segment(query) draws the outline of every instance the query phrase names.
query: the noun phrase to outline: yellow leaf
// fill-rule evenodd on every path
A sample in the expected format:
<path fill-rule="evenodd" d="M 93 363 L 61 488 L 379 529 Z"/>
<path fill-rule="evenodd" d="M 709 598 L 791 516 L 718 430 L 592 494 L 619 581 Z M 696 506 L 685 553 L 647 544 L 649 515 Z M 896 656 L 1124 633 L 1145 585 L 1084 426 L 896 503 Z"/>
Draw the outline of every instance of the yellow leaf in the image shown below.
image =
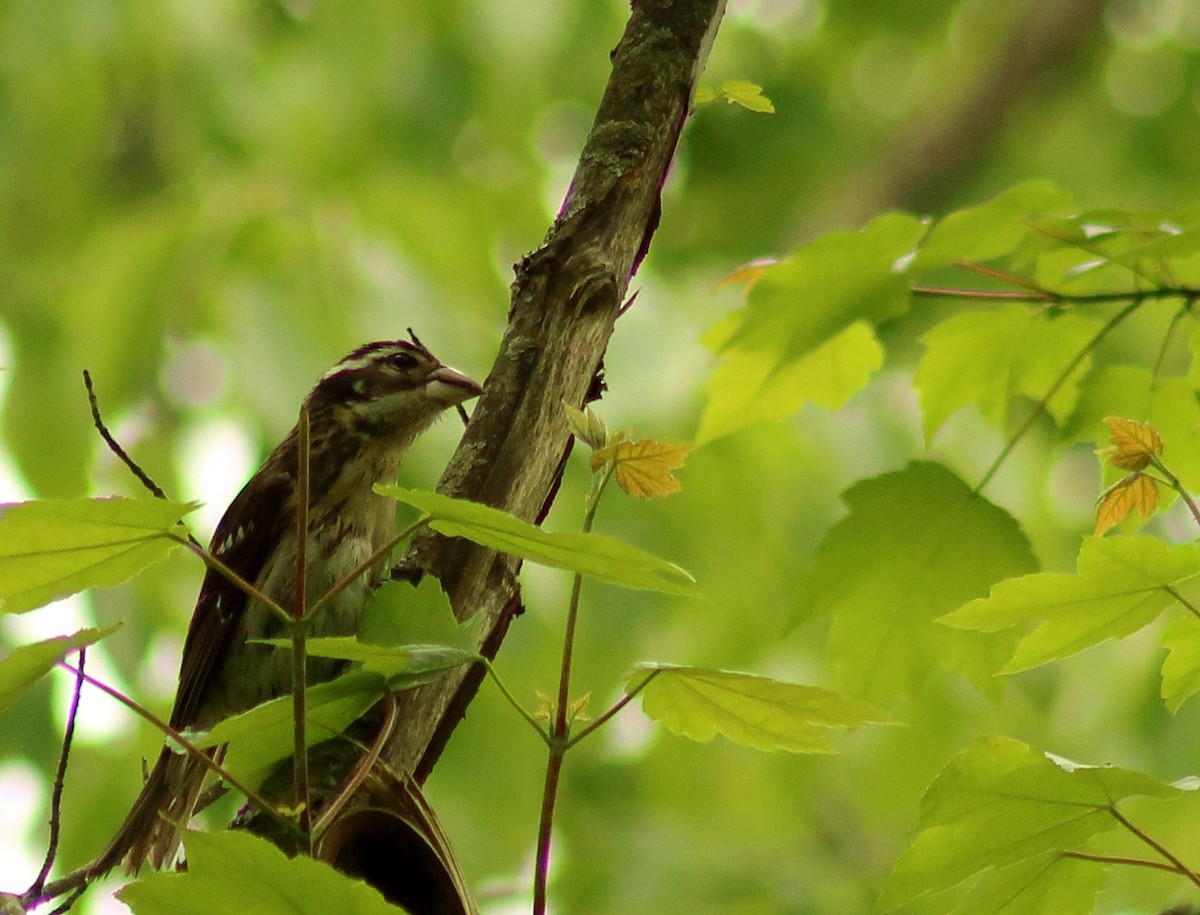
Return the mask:
<path fill-rule="evenodd" d="M 668 444 L 647 440 L 635 441 L 619 441 L 594 453 L 591 460 L 592 470 L 599 470 L 605 463 L 612 462 L 617 483 L 627 494 L 644 499 L 664 497 L 679 491 L 682 487 L 670 472 L 682 466 L 690 446 Z"/>
<path fill-rule="evenodd" d="M 736 284 L 742 284 L 747 294 L 767 268 L 778 262 L 775 258 L 760 258 L 748 262 L 737 267 L 720 280 L 717 285 L 717 290 Z"/>
<path fill-rule="evenodd" d="M 1136 510 L 1145 519 L 1149 518 L 1156 508 L 1158 496 L 1157 488 L 1154 480 L 1140 473 L 1130 474 L 1108 489 L 1102 496 L 1098 505 L 1094 535 L 1100 536 L 1125 520 Z"/>
<path fill-rule="evenodd" d="M 1150 425 L 1132 420 L 1115 417 L 1105 417 L 1104 422 L 1110 429 L 1111 447 L 1103 449 L 1099 452 L 1109 464 L 1121 469 L 1139 471 L 1150 465 L 1155 457 L 1163 452 L 1163 443 L 1159 435 Z"/>

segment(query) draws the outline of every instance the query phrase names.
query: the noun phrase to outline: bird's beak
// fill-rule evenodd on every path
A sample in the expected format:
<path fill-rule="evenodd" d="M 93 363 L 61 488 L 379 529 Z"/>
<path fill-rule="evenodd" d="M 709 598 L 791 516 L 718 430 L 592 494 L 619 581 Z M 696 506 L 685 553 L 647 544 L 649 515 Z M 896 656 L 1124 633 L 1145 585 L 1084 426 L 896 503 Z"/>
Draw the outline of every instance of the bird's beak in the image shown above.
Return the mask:
<path fill-rule="evenodd" d="M 466 374 L 447 366 L 440 366 L 429 375 L 425 383 L 426 392 L 431 399 L 448 407 L 457 405 L 482 394 L 482 387 Z"/>

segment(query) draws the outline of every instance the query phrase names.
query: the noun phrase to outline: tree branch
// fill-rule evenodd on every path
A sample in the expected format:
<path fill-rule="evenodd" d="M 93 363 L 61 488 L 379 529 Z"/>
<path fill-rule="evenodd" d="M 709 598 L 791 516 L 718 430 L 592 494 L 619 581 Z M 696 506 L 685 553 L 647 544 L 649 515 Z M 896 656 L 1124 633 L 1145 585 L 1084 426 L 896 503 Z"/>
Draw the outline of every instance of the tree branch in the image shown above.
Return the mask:
<path fill-rule="evenodd" d="M 566 198 L 543 244 L 517 266 L 508 325 L 499 352 L 462 442 L 439 484 L 439 491 L 504 509 L 526 520 L 540 521 L 554 499 L 571 444 L 561 402 L 580 404 L 600 396 L 603 357 L 631 279 L 645 256 L 659 222 L 661 191 L 724 8 L 724 0 L 634 0 L 626 32 L 612 55 L 612 73 Z M 422 809 L 416 787 L 426 778 L 485 675 L 483 664 L 398 695 L 398 728 L 381 753 L 381 771 L 396 773 L 406 791 L 383 811 L 379 792 L 365 789 L 351 802 L 317 855 L 374 883 L 373 876 L 346 859 L 344 850 L 372 846 L 372 856 L 394 861 L 405 854 L 413 829 L 441 852 L 444 840 L 430 811 Z M 433 573 L 442 583 L 459 618 L 480 617 L 486 634 L 479 653 L 493 659 L 512 620 L 522 610 L 514 560 L 459 540 L 447 540 L 425 530 L 413 543 L 401 567 L 407 578 Z M 428 876 L 427 899 L 390 895 L 388 886 L 378 886 L 392 901 L 406 901 L 411 911 L 472 911 L 469 896 L 446 901 L 447 885 L 460 878 L 446 847 Z M 327 745 L 332 758 L 312 759 L 314 811 L 338 795 L 315 771 L 353 773 L 359 752 L 353 740 Z M 395 835 L 396 847 L 377 847 Z M 387 815 L 392 825 L 383 829 L 380 818 Z"/>

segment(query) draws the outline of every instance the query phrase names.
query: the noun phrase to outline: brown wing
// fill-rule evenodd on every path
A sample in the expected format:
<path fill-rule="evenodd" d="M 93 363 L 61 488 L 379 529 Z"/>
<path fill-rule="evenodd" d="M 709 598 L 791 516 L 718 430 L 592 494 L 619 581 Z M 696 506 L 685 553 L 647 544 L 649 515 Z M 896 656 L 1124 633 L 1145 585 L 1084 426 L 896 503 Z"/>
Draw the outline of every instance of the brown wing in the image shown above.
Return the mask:
<path fill-rule="evenodd" d="M 242 590 L 211 567 L 204 577 L 184 644 L 178 690 L 169 724 L 176 729 L 187 728 L 196 722 L 210 686 L 219 676 L 247 605 L 248 597 Z M 269 468 L 270 462 L 245 485 L 226 511 L 212 538 L 210 552 L 247 582 L 255 583 L 271 550 L 287 524 L 294 523 L 287 508 L 294 485 L 287 474 Z"/>

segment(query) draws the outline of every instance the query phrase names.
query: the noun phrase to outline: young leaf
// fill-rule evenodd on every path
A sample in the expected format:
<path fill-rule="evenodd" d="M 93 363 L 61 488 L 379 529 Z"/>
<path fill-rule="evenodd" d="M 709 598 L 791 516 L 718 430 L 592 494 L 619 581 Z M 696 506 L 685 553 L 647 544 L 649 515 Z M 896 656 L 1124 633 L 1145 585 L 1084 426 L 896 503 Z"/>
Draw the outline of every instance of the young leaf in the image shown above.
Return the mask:
<path fill-rule="evenodd" d="M 1040 573 L 1002 581 L 991 589 L 990 596 L 973 600 L 940 619 L 950 626 L 992 633 L 1028 622 L 1042 621 L 1041 625 L 1022 639 L 1015 653 L 1000 672 L 1010 673 L 1033 667 L 1077 652 L 1106 639 L 1123 637 L 1143 627 L 1180 598 L 1180 593 L 1200 572 L 1200 547 L 1191 544 L 1169 545 L 1156 537 L 1132 536 L 1103 539 L 1085 538 L 1078 557 L 1076 574 Z"/>
<path fill-rule="evenodd" d="M 590 406 L 586 406 L 581 410 L 574 407 L 564 401 L 563 406 L 569 427 L 573 435 L 594 451 L 603 448 L 608 440 L 608 432 L 603 422 Z"/>
<path fill-rule="evenodd" d="M 1066 432 L 1072 438 L 1082 441 L 1095 441 L 1112 432 L 1101 424 L 1114 414 L 1139 417 L 1161 437 L 1170 456 L 1170 469 L 1190 491 L 1200 490 L 1200 408 L 1192 382 L 1181 377 L 1154 378 L 1148 370 L 1129 366 L 1106 366 L 1090 373 L 1082 382 L 1079 401 Z M 1161 495 L 1164 501 L 1172 495 L 1165 492 Z"/>
<path fill-rule="evenodd" d="M 433 493 L 376 485 L 375 491 L 414 506 L 431 517 L 430 527 L 442 534 L 461 537 L 533 562 L 591 576 L 622 586 L 690 597 L 698 596 L 692 577 L 679 566 L 611 537 L 597 534 L 547 532 L 494 508 Z"/>
<path fill-rule="evenodd" d="M 1037 567 L 1029 545 L 1012 517 L 976 493 L 944 467 L 930 463 L 913 463 L 903 470 L 860 482 L 842 494 L 850 513 L 829 531 L 800 583 L 797 618 L 830 613 L 834 619 L 828 648 L 844 688 L 878 705 L 915 690 L 934 669 L 946 668 L 963 674 L 982 691 L 993 694 L 1000 688 L 993 673 L 1010 655 L 1016 635 L 956 632 L 933 621 L 971 596 L 981 595 L 995 582 Z"/>
<path fill-rule="evenodd" d="M 753 349 L 730 351 L 714 371 L 705 387 L 707 399 L 696 436 L 697 445 L 716 439 L 760 419 L 779 420 L 792 415 L 811 402 L 832 410 L 838 409 L 863 388 L 883 363 L 883 351 L 870 324 L 861 320 L 852 324 L 801 357 L 780 365 L 777 354 Z"/>
<path fill-rule="evenodd" d="M 767 677 L 729 671 L 644 663 L 632 674 L 626 692 L 645 682 L 640 694 L 645 713 L 677 735 L 707 743 L 719 734 L 738 744 L 756 749 L 813 753 L 835 751 L 835 746 L 822 729 L 849 728 L 888 720 L 885 713 L 869 704 L 845 698 L 827 689 L 783 682 Z"/>
<path fill-rule="evenodd" d="M 1109 427 L 1111 446 L 1098 451 L 1110 465 L 1122 469 L 1136 471 L 1144 470 L 1163 450 L 1163 441 L 1154 428 L 1148 424 L 1132 420 L 1110 416 L 1105 418 L 1104 423 Z"/>
<path fill-rule="evenodd" d="M 762 94 L 762 87 L 746 80 L 727 80 L 721 84 L 721 93 L 730 105 L 736 104 L 756 113 L 774 113 L 775 109 L 772 102 Z"/>
<path fill-rule="evenodd" d="M 989 869 L 987 893 L 992 899 L 1005 896 L 1005 877 L 1014 881 L 1006 886 L 1010 896 L 1029 891 L 1030 878 L 1049 865 L 1049 855 L 1082 848 L 1093 837 L 1119 825 L 1113 814 L 1117 802 L 1133 796 L 1169 798 L 1178 796 L 1184 788 L 1163 783 L 1141 773 L 1114 767 L 1087 767 L 1047 754 L 1014 740 L 993 736 L 980 738 L 954 758 L 932 783 L 923 800 L 918 835 L 898 859 L 882 891 L 879 908 L 890 912 L 926 895 L 944 892 Z M 984 908 L 980 911 L 1050 912 L 1044 905 L 1041 909 Z M 1002 870 L 1027 861 L 1029 867 Z"/>
<path fill-rule="evenodd" d="M 55 637 L 19 647 L 0 660 L 0 713 L 4 712 L 19 696 L 31 687 L 69 653 L 92 644 L 116 630 L 118 625 L 102 630 L 93 628 L 81 629 L 72 635 Z"/>
<path fill-rule="evenodd" d="M 290 695 L 274 699 L 218 723 L 214 728 L 193 740 L 198 747 L 205 748 L 229 744 L 224 764 L 232 772 L 250 782 L 261 781 L 275 764 L 293 755 L 294 706 Z M 306 692 L 308 746 L 316 745 L 340 734 L 384 695 L 386 683 L 382 676 L 364 671 L 353 671 L 334 680 L 311 687 Z"/>
<path fill-rule="evenodd" d="M 1128 475 L 1106 490 L 1099 501 L 1093 535 L 1099 537 L 1128 518 L 1136 511 L 1146 520 L 1152 515 L 1158 503 L 1158 490 L 1155 481 L 1144 474 L 1135 472 Z"/>
<path fill-rule="evenodd" d="M 617 483 L 624 492 L 635 497 L 647 499 L 664 497 L 681 491 L 681 485 L 671 473 L 683 465 L 689 450 L 688 445 L 671 445 L 650 440 L 628 441 L 621 440 L 613 443 L 595 452 L 591 459 L 592 470 L 597 471 L 607 463 L 612 462 Z"/>
<path fill-rule="evenodd" d="M 179 504 L 160 499 L 49 499 L 0 506 L 0 612 L 23 612 L 90 587 L 112 587 L 166 556 L 177 544 L 166 536 L 196 504 Z"/>
<path fill-rule="evenodd" d="M 1200 622 L 1193 614 L 1187 614 L 1174 621 L 1164 632 L 1162 643 L 1169 653 L 1162 666 L 1162 698 L 1170 711 L 1176 712 L 1184 701 L 1200 690 Z"/>
<path fill-rule="evenodd" d="M 362 881 L 345 876 L 327 864 L 301 855 L 290 859 L 268 841 L 239 831 L 208 833 L 188 831 L 185 838 L 188 866 L 185 872 L 152 874 L 122 888 L 116 896 L 138 915 L 226 915 L 326 915 L 332 911 L 358 915 L 400 915 L 402 910 L 388 903 L 379 892 Z"/>

